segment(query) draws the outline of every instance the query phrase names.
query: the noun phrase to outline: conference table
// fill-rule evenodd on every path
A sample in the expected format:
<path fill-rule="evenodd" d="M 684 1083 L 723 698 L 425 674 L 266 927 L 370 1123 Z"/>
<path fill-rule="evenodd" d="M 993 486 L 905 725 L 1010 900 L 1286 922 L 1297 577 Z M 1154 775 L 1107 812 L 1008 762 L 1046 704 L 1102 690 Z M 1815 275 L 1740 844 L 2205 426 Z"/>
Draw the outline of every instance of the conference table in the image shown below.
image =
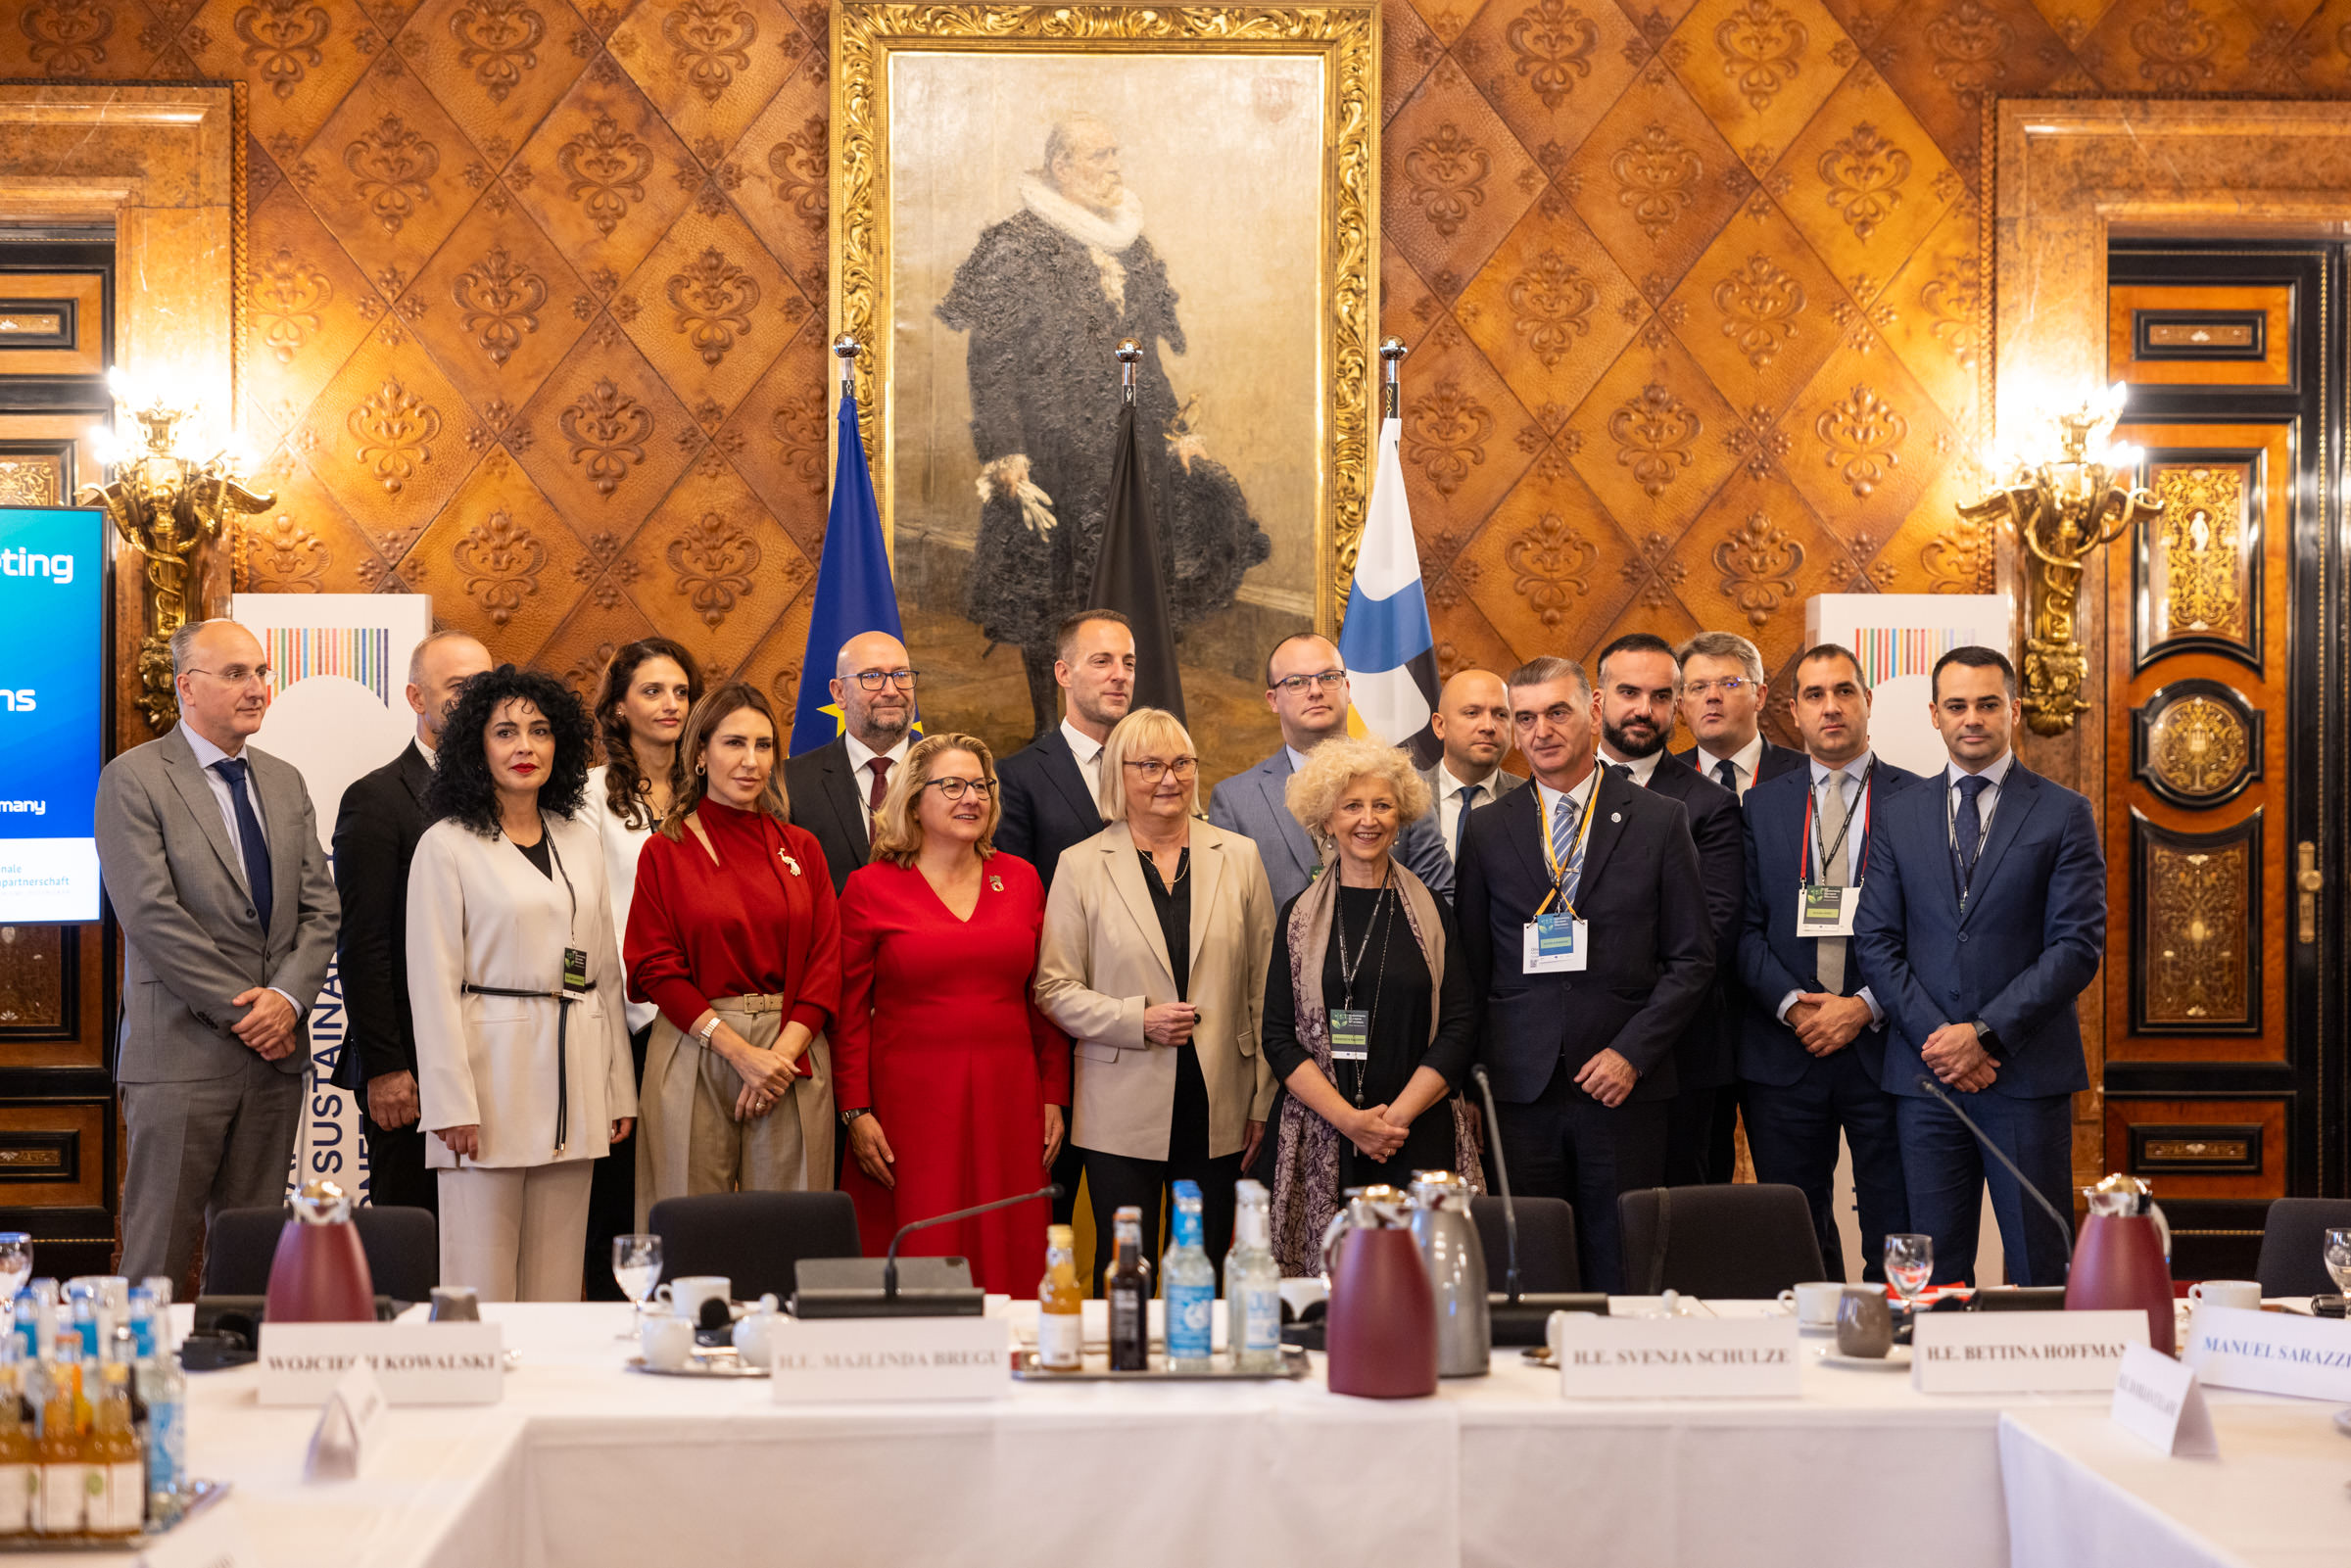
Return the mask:
<path fill-rule="evenodd" d="M 544 1568 L 662 1563 L 982 1564 L 1111 1558 L 1125 1565 L 1378 1563 L 1384 1568 L 1478 1568 L 1513 1564 L 1820 1565 L 1903 1560 L 1944 1565 L 2296 1563 L 2351 1560 L 2351 1449 L 2326 1403 L 2217 1392 L 2223 1458 L 2170 1461 L 2110 1429 L 2104 1397 L 1918 1396 L 1902 1369 L 1844 1367 L 1824 1359 L 1834 1341 L 1807 1335 L 1799 1399 L 1564 1402 L 1555 1373 L 1498 1350 L 1490 1377 L 1448 1381 L 1436 1399 L 1379 1402 L 1330 1395 L 1319 1380 L 1227 1384 L 1010 1384 L 1002 1399 L 955 1403 L 778 1406 L 766 1382 L 667 1379 L 626 1370 L 625 1306 L 486 1306 L 512 1354 L 504 1401 L 493 1405 L 394 1408 L 360 1478 L 306 1483 L 303 1463 L 316 1409 L 260 1406 L 253 1368 L 190 1377 L 190 1470 L 233 1484 L 229 1502 L 255 1564 Z M 1685 1303 L 1688 1311 L 1748 1316 L 1782 1311 L 1775 1303 Z M 1016 1330 L 1035 1305 L 1011 1304 Z"/>

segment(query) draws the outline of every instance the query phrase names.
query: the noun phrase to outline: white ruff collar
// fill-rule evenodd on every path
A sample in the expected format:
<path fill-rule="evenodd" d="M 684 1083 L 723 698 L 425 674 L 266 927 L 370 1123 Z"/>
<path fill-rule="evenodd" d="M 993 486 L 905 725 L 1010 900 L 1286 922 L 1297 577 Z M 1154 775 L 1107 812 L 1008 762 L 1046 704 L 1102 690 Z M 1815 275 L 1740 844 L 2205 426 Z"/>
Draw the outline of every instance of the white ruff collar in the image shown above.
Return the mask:
<path fill-rule="evenodd" d="M 1123 190 L 1117 215 L 1108 219 L 1061 195 L 1032 173 L 1022 174 L 1017 185 L 1026 208 L 1053 226 L 1089 247 L 1115 254 L 1126 251 L 1138 239 L 1144 218 L 1138 196 L 1129 189 Z"/>

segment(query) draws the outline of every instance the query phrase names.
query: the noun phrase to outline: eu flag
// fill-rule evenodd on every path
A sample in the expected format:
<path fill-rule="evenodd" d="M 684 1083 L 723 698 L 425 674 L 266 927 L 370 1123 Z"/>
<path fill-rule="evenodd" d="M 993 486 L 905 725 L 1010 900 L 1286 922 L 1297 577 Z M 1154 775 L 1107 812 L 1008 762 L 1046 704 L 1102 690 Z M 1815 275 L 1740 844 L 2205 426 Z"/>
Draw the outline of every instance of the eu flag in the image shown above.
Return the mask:
<path fill-rule="evenodd" d="M 902 640 L 902 625 L 853 395 L 844 391 L 839 412 L 838 465 L 801 670 L 791 750 L 793 756 L 826 744 L 842 733 L 845 722 L 828 690 L 839 650 L 852 636 L 882 630 Z"/>

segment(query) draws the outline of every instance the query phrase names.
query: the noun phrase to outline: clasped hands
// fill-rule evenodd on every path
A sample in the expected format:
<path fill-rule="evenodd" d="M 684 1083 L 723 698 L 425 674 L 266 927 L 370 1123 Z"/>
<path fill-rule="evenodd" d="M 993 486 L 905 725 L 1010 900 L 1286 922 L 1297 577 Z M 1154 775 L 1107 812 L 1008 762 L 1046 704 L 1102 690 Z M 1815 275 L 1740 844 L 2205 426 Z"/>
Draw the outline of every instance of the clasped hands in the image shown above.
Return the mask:
<path fill-rule="evenodd" d="M 1807 1052 L 1817 1058 L 1826 1058 L 1848 1046 L 1873 1022 L 1869 1004 L 1860 998 L 1820 992 L 1800 992 L 1784 1018 Z"/>
<path fill-rule="evenodd" d="M 1929 1035 L 1921 1047 L 1922 1060 L 1945 1085 L 1966 1092 L 1979 1092 L 1991 1086 L 1996 1077 L 1996 1064 L 1984 1048 L 1973 1022 L 1943 1023 Z"/>
<path fill-rule="evenodd" d="M 813 1036 L 805 1025 L 787 1022 L 774 1049 L 754 1047 L 722 1019 L 708 1039 L 709 1048 L 721 1056 L 742 1079 L 732 1117 L 739 1123 L 764 1118 L 791 1089 L 798 1061 Z M 697 1029 L 708 1022 L 707 1017 L 697 1022 Z"/>
<path fill-rule="evenodd" d="M 298 1042 L 297 1027 L 300 1019 L 293 1005 L 284 995 L 272 989 L 258 986 L 247 989 L 230 998 L 230 1005 L 249 1009 L 231 1027 L 231 1032 L 265 1061 L 278 1061 L 291 1054 Z"/>

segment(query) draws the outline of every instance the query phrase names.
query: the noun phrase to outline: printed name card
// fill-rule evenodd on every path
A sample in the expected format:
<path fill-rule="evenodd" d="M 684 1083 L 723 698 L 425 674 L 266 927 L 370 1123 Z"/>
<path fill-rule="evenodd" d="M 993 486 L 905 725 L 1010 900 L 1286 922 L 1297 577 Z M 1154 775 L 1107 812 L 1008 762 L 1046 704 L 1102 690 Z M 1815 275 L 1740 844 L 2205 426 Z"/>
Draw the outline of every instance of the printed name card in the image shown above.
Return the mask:
<path fill-rule="evenodd" d="M 388 1405 L 381 1383 L 368 1362 L 363 1357 L 349 1368 L 328 1398 L 312 1436 L 306 1462 L 306 1480 L 354 1480 L 361 1473 L 368 1455 L 377 1449 L 382 1420 Z"/>
<path fill-rule="evenodd" d="M 1800 1392 L 1799 1326 L 1794 1318 L 1732 1319 L 1620 1318 L 1556 1311 L 1549 1320 L 1548 1339 L 1559 1366 L 1562 1398 L 1592 1400 L 1643 1398 L 1796 1398 Z"/>
<path fill-rule="evenodd" d="M 2148 1322 L 2143 1309 L 2032 1312 L 1920 1313 L 1913 1334 L 1912 1369 L 1914 1390 L 1925 1394 L 2110 1392 L 2129 1347 L 2148 1345 Z"/>
<path fill-rule="evenodd" d="M 2339 1401 L 2351 1400 L 2351 1322 L 2207 1305 L 2197 1307 L 2184 1359 L 2205 1385 Z"/>
<path fill-rule="evenodd" d="M 2110 1419 L 2162 1451 L 2177 1456 L 2217 1455 L 2217 1436 L 2194 1370 L 2148 1347 L 2131 1346 L 2127 1352 L 2116 1380 Z"/>
<path fill-rule="evenodd" d="M 1004 1396 L 1011 1387 L 1011 1324 L 1005 1317 L 931 1317 L 814 1319 L 779 1318 L 770 1334 L 773 1362 L 772 1387 L 776 1402 L 792 1403 L 987 1399 Z"/>
<path fill-rule="evenodd" d="M 259 1402 L 264 1405 L 315 1404 L 325 1401 L 355 1364 L 364 1361 L 379 1381 L 386 1403 L 396 1405 L 491 1403 L 504 1398 L 503 1332 L 495 1322 L 452 1322 L 409 1325 L 368 1322 L 263 1322 L 257 1358 L 260 1371 Z"/>

